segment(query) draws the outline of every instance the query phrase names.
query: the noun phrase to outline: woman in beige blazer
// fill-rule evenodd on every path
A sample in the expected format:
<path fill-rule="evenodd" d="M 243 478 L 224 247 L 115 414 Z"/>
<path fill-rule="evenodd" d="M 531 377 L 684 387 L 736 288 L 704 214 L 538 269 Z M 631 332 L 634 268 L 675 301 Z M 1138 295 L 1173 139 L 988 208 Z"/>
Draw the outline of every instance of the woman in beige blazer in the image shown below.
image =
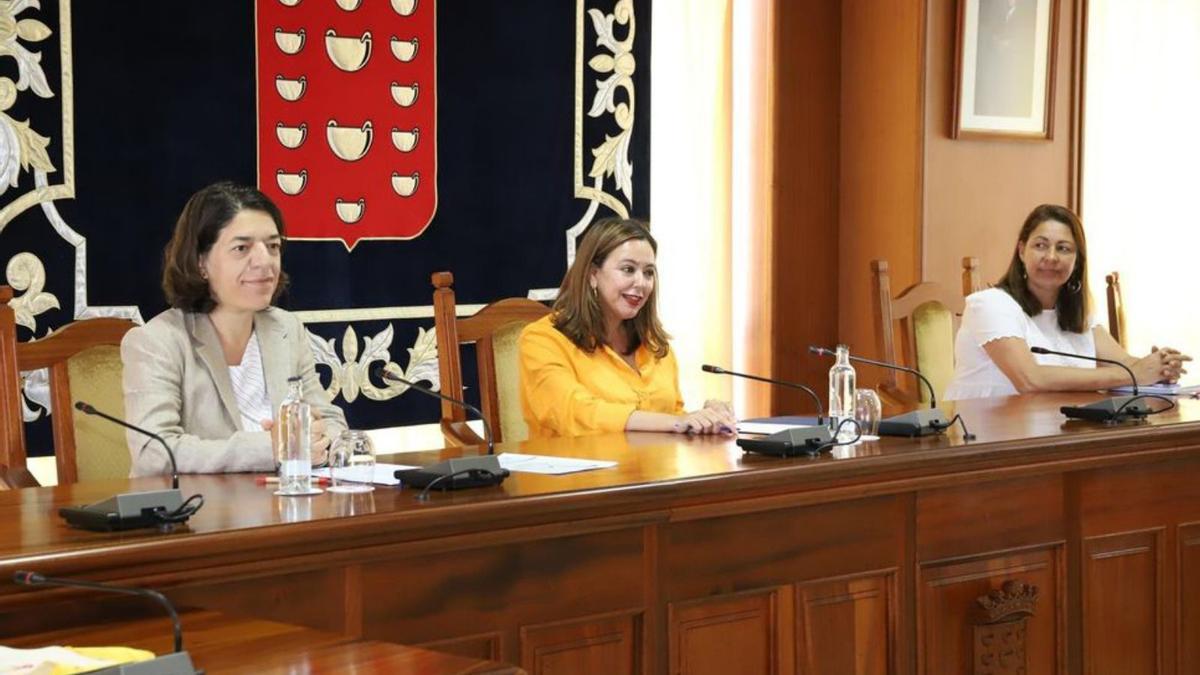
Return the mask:
<path fill-rule="evenodd" d="M 277 207 L 257 189 L 220 182 L 199 191 L 185 205 L 164 255 L 163 290 L 172 308 L 127 333 L 121 345 L 126 414 L 131 423 L 161 435 L 175 452 L 180 473 L 206 473 L 275 470 L 272 435 L 274 413 L 287 393 L 287 379 L 301 376 L 305 400 L 313 406 L 315 420 L 312 426 L 314 463 L 322 463 L 332 440 L 346 427 L 343 412 L 331 403 L 318 378 L 306 330 L 296 316 L 270 305 L 288 282 L 280 264 L 285 224 Z M 127 434 L 132 460 L 131 476 L 170 473 L 169 461 L 162 449 L 134 431 Z"/>

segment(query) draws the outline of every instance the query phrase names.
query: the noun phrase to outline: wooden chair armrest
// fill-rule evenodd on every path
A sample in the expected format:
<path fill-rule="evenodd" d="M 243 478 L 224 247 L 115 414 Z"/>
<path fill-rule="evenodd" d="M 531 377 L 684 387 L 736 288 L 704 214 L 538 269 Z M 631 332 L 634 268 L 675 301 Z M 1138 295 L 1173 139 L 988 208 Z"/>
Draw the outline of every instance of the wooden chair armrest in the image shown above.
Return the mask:
<path fill-rule="evenodd" d="M 0 489 L 17 489 L 29 487 L 40 487 L 40 485 L 34 476 L 25 467 L 14 468 L 10 468 L 4 465 L 0 465 Z"/>
<path fill-rule="evenodd" d="M 486 445 L 486 441 L 482 438 L 465 422 L 441 420 L 441 429 L 449 447 L 473 446 L 478 445 Z"/>

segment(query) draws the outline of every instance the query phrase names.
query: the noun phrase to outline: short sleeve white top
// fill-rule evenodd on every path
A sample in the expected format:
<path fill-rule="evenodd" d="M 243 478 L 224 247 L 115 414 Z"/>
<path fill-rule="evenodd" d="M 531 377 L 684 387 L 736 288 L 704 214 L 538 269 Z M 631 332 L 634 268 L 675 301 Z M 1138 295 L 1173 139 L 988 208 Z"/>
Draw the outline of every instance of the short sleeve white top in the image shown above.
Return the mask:
<path fill-rule="evenodd" d="M 968 295 L 960 327 L 955 342 L 955 374 L 944 395 L 944 400 L 955 400 L 1013 395 L 1019 392 L 983 349 L 988 342 L 1003 338 L 1023 339 L 1028 345 L 1095 357 L 1095 343 L 1092 329 L 1098 324 L 1093 316 L 1088 316 L 1084 333 L 1065 332 L 1058 326 L 1056 310 L 1044 310 L 1036 316 L 1028 316 L 1006 290 L 991 288 Z M 1077 367 L 1095 367 L 1094 363 L 1062 356 L 1033 354 L 1034 359 L 1041 365 Z"/>

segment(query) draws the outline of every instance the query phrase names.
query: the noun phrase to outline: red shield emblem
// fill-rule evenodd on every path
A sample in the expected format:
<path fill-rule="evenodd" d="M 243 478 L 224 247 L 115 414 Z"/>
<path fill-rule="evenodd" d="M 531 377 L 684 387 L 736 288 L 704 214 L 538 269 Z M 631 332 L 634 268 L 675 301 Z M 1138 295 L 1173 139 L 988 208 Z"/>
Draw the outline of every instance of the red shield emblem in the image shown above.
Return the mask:
<path fill-rule="evenodd" d="M 410 239 L 421 235 L 436 211 L 436 29 L 434 0 L 331 0 L 324 2 L 296 0 L 257 0 L 258 184 L 283 210 L 290 239 L 338 239 L 351 250 L 360 239 Z"/>

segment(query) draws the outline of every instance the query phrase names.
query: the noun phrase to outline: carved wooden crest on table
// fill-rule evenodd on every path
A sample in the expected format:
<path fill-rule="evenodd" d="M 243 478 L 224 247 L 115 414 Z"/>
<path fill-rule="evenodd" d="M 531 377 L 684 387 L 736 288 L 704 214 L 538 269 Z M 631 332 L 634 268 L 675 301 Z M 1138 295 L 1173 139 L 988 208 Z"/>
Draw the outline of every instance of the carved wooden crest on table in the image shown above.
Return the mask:
<path fill-rule="evenodd" d="M 1002 587 L 977 598 L 977 618 L 974 626 L 973 675 L 1024 675 L 1028 672 L 1027 651 L 1026 647 L 1028 619 L 1034 615 L 1038 594 L 1038 588 L 1015 580 L 1007 580 Z"/>

